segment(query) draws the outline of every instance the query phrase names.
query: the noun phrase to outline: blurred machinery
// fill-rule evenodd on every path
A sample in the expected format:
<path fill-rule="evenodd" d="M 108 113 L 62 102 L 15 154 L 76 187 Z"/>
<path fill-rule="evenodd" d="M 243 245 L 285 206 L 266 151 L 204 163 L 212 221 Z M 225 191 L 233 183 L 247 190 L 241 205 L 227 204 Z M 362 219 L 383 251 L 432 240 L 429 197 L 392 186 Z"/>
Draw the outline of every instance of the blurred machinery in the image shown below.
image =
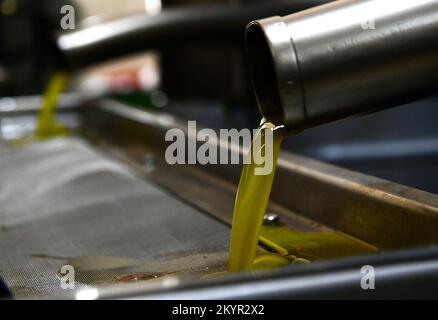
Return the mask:
<path fill-rule="evenodd" d="M 44 0 L 36 2 L 29 0 L 2 0 L 0 4 L 0 95 L 25 95 L 41 93 L 49 76 L 56 68 L 57 61 L 55 46 L 52 38 L 59 30 L 60 10 L 63 5 L 68 5 L 71 1 L 55 0 Z M 76 13 L 79 14 L 79 8 Z"/>

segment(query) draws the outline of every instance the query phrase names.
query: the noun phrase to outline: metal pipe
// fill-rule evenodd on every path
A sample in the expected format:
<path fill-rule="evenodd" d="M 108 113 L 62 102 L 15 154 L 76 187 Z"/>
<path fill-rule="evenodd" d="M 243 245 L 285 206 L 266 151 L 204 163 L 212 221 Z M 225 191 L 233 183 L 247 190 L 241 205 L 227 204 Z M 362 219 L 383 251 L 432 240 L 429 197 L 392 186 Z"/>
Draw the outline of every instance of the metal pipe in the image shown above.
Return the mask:
<path fill-rule="evenodd" d="M 262 299 L 410 299 L 414 297 L 420 299 L 435 299 L 438 286 L 438 247 L 422 247 L 413 249 L 386 252 L 385 254 L 368 255 L 328 261 L 321 261 L 291 268 L 283 268 L 269 272 L 231 274 L 199 280 L 172 279 L 175 281 L 157 282 L 153 285 L 144 281 L 126 285 L 104 286 L 100 288 L 85 289 L 74 291 L 68 290 L 64 294 L 48 297 L 55 299 L 79 299 L 89 295 L 96 299 L 195 300 L 200 299 L 204 300 L 239 299 L 253 300 Z M 375 273 L 376 290 L 364 290 L 360 285 L 364 275 L 360 272 L 364 266 L 373 266 Z"/>
<path fill-rule="evenodd" d="M 436 90 L 438 83 L 438 0 L 405 0 L 401 1 L 383 0 L 341 0 L 284 17 L 277 16 L 252 22 L 247 26 L 246 43 L 253 84 L 260 106 L 262 114 L 273 123 L 282 124 L 294 131 L 304 129 L 352 116 L 371 112 L 403 104 L 425 96 Z"/>
<path fill-rule="evenodd" d="M 65 34 L 57 38 L 57 45 L 60 50 L 60 59 L 71 68 L 80 68 L 107 59 L 151 48 L 172 48 L 184 46 L 190 46 L 201 43 L 234 43 L 240 46 L 243 42 L 245 27 L 250 21 L 271 15 L 285 14 L 302 10 L 330 2 L 330 0 L 281 0 L 268 3 L 259 3 L 248 5 L 215 5 L 193 6 L 189 8 L 181 8 L 165 10 L 160 14 L 152 16 L 143 14 L 120 19 L 77 31 Z"/>

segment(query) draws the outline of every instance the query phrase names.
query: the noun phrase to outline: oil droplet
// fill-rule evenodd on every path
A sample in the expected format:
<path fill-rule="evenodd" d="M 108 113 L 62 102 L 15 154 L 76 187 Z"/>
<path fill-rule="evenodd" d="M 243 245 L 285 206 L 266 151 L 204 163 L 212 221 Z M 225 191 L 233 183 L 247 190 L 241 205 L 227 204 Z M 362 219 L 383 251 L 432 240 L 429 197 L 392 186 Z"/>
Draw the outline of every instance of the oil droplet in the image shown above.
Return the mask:
<path fill-rule="evenodd" d="M 274 269 L 279 267 L 286 266 L 290 265 L 295 259 L 292 255 L 289 259 L 289 257 L 271 253 L 263 253 L 256 255 L 253 261 L 252 266 L 252 270 L 257 270 Z"/>

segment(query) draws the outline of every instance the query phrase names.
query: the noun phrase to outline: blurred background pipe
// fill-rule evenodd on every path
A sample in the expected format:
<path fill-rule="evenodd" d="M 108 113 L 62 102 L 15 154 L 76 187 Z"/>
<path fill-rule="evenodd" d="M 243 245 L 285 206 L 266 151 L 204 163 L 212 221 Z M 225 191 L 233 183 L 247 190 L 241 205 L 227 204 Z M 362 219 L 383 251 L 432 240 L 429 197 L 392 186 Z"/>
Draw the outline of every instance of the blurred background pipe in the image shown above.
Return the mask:
<path fill-rule="evenodd" d="M 283 1 L 258 2 L 246 4 L 230 4 L 195 6 L 187 8 L 177 8 L 165 10 L 161 13 L 156 15 L 137 15 L 105 23 L 78 31 L 62 35 L 57 40 L 57 44 L 68 65 L 72 68 L 82 67 L 111 58 L 151 48 L 169 48 L 190 46 L 202 43 L 209 43 L 217 45 L 230 44 L 241 46 L 243 42 L 245 26 L 251 20 L 273 15 L 290 13 L 310 8 L 328 2 L 327 0 L 293 0 Z"/>

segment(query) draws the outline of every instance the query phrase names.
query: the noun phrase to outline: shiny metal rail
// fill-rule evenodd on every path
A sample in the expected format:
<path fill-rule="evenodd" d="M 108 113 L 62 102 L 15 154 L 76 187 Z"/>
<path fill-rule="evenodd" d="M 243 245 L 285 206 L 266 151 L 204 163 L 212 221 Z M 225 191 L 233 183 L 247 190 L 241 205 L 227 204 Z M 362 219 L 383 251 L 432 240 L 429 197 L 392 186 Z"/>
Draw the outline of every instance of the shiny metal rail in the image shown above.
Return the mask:
<path fill-rule="evenodd" d="M 341 231 L 383 249 L 390 249 L 438 243 L 438 195 L 432 194 L 376 178 L 343 169 L 304 157 L 288 153 L 281 153 L 276 178 L 271 196 L 271 210 L 279 214 L 282 220 L 298 230 L 313 230 L 328 227 Z M 185 123 L 167 114 L 151 113 L 134 109 L 113 101 L 101 100 L 91 108 L 87 108 L 84 120 L 84 132 L 94 141 L 103 145 L 128 161 L 142 173 L 186 201 L 225 222 L 231 224 L 235 192 L 241 169 L 240 165 L 183 165 L 169 166 L 164 160 L 164 151 L 166 147 L 164 136 L 167 130 L 171 128 L 187 129 Z M 145 170 L 145 160 L 154 159 L 154 170 Z M 230 152 L 244 152 L 238 145 L 231 145 Z M 220 146 L 227 146 L 220 141 Z"/>

